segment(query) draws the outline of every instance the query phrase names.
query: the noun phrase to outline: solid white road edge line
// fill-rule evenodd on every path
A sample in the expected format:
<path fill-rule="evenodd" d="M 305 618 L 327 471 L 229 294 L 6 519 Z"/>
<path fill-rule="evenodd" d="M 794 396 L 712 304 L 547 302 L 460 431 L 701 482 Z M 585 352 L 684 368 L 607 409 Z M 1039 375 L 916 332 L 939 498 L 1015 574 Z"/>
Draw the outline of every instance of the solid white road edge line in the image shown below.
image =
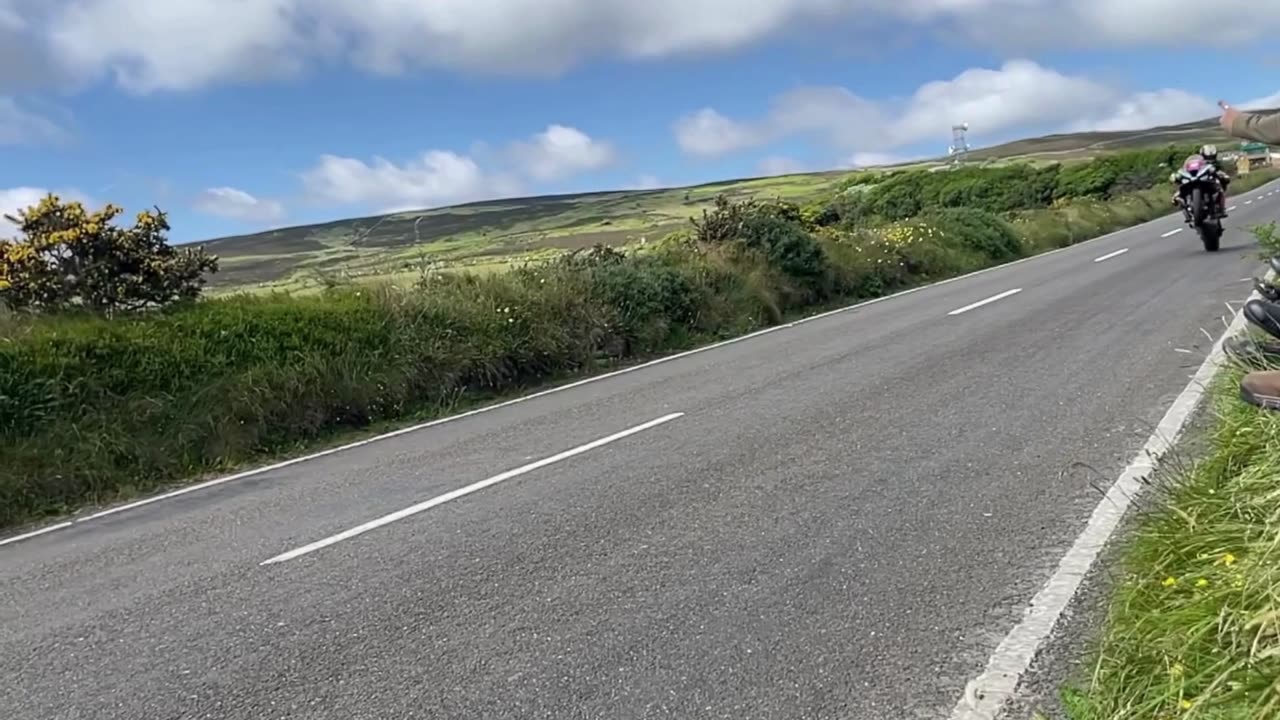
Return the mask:
<path fill-rule="evenodd" d="M 1176 234 L 1182 232 L 1183 228 L 1176 228 L 1176 229 L 1163 233 L 1160 237 L 1169 237 Z"/>
<path fill-rule="evenodd" d="M 951 720 L 996 720 L 1015 690 L 1039 649 L 1074 596 L 1097 556 L 1109 540 L 1134 499 L 1140 494 L 1161 458 L 1176 442 L 1202 398 L 1209 383 L 1223 364 L 1225 340 L 1245 330 L 1246 320 L 1241 312 L 1236 312 L 1233 320 L 1214 343 L 1208 355 L 1188 384 L 1177 397 L 1139 453 L 1126 467 L 1095 508 L 1086 526 L 1059 564 L 1057 569 L 1027 607 L 1022 620 L 1005 636 L 990 658 L 984 672 L 966 685 L 963 696 L 952 711 Z M 1249 298 L 1260 297 L 1255 291 Z"/>
<path fill-rule="evenodd" d="M 1109 253 L 1094 259 L 1094 263 L 1102 262 L 1122 255 L 1128 252 L 1129 248 L 1125 248 Z"/>
<path fill-rule="evenodd" d="M 389 514 L 342 532 L 276 556 L 259 564 L 264 566 L 290 560 L 409 517 L 450 501 L 533 471 L 565 460 L 669 422 L 683 416 L 682 412 L 676 412 L 574 448 L 502 473 Z"/>
<path fill-rule="evenodd" d="M 244 479 L 415 432 L 565 391 L 742 342 L 804 324 L 817 321 L 909 295 L 1068 252 L 1126 233 L 1137 231 L 1178 216 L 1174 213 L 1072 245 L 944 280 L 857 303 L 803 318 L 787 324 L 773 326 L 740 336 L 572 382 L 453 415 L 410 426 L 336 447 L 194 484 L 121 505 L 1 541 L 2 545 L 37 536 L 129 510 Z"/>
<path fill-rule="evenodd" d="M 52 532 L 63 529 L 72 525 L 72 522 L 62 522 L 42 528 L 36 530 L 0 540 L 0 546 L 18 542 Z"/>
<path fill-rule="evenodd" d="M 993 303 L 1021 292 L 1023 288 L 1016 288 L 998 294 L 965 306 L 948 312 L 948 316 L 956 316 L 991 303 Z"/>

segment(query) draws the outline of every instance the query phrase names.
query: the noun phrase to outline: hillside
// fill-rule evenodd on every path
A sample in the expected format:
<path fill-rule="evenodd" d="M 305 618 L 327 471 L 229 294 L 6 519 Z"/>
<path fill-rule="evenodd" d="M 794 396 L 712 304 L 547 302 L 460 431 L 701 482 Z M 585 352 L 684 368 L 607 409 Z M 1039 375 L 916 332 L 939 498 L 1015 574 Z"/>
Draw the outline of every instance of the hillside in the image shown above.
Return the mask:
<path fill-rule="evenodd" d="M 615 245 L 664 235 L 700 213 L 719 193 L 736 197 L 759 195 L 802 201 L 830 190 L 848 171 L 838 170 L 788 176 L 731 180 L 683 188 L 618 191 L 494 200 L 429 210 L 349 219 L 211 240 L 202 244 L 222 258 L 222 270 L 212 279 L 214 291 L 260 287 L 299 289 L 323 284 L 327 277 L 414 277 L 427 265 L 464 266 L 476 271 L 503 268 L 513 260 L 600 243 Z M 1015 160 L 1073 161 L 1103 153 L 1178 142 L 1209 141 L 1230 144 L 1213 118 L 1201 121 L 1138 131 L 1067 133 L 1020 140 L 970 151 L 971 160 L 987 163 Z M 911 164 L 924 167 L 946 161 L 940 159 Z"/>

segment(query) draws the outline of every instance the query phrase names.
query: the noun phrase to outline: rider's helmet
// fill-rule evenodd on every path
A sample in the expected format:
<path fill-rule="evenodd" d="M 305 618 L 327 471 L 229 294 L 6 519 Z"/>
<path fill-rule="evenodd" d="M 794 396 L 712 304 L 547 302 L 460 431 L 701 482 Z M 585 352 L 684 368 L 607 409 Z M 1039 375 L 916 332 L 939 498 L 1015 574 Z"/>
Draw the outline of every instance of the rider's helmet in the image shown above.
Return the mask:
<path fill-rule="evenodd" d="M 1215 145 L 1211 144 L 1206 144 L 1200 149 L 1200 153 L 1204 158 L 1206 162 L 1207 162 L 1216 164 L 1217 160 L 1218 151 Z"/>

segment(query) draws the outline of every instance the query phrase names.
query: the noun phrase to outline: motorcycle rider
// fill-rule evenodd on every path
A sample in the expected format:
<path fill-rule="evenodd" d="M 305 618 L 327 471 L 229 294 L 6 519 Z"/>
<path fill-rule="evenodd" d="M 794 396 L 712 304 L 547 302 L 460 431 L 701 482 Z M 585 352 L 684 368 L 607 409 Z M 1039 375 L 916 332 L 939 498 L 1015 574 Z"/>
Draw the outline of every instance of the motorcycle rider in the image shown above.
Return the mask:
<path fill-rule="evenodd" d="M 1225 218 L 1227 216 L 1226 209 L 1226 204 L 1228 189 L 1231 180 L 1231 176 L 1221 168 L 1218 162 L 1218 151 L 1215 144 L 1206 144 L 1201 149 L 1201 155 L 1212 167 L 1215 175 L 1221 187 L 1219 194 L 1220 216 Z"/>
<path fill-rule="evenodd" d="M 1193 161 L 1199 159 L 1209 165 L 1213 174 L 1219 185 L 1218 202 L 1218 217 L 1223 218 L 1228 217 L 1226 208 L 1227 190 L 1232 178 L 1218 166 L 1218 151 L 1215 144 L 1205 144 L 1198 151 L 1187 158 L 1183 167 L 1185 167 Z M 1183 206 L 1179 184 L 1179 173 L 1176 171 L 1171 173 L 1170 180 L 1175 186 L 1172 204 L 1179 207 Z M 1185 214 L 1187 208 L 1183 207 Z"/>

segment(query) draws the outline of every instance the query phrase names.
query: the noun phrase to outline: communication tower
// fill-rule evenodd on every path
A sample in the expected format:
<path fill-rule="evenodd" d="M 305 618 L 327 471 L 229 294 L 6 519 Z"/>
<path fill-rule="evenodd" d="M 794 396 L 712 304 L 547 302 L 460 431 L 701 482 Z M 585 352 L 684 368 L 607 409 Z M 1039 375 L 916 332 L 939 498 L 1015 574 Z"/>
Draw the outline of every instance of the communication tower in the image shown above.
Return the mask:
<path fill-rule="evenodd" d="M 970 125 L 966 122 L 961 124 L 952 126 L 952 131 L 953 137 L 952 142 L 948 149 L 948 154 L 953 165 L 959 165 L 965 160 L 970 149 L 968 144 L 966 135 Z"/>

